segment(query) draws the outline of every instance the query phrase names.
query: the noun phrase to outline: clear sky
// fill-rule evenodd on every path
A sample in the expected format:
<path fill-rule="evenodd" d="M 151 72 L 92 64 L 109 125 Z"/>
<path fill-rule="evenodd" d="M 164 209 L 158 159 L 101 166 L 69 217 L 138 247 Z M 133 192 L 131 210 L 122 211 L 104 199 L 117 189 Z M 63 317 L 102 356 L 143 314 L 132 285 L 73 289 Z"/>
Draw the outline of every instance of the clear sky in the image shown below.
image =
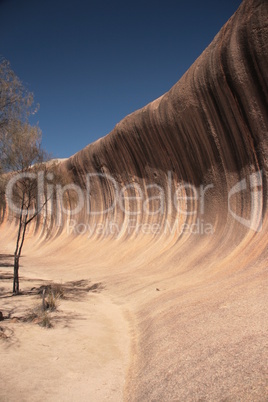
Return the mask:
<path fill-rule="evenodd" d="M 56 157 L 68 157 L 97 139 L 109 133 L 120 120 L 130 113 L 144 106 L 169 90 L 179 79 L 212 40 L 223 25 L 241 4 L 241 0 L 185 0 L 137 1 L 45 0 L 0 0 L 0 55 L 9 60 L 13 69 L 29 90 L 33 92 L 40 108 L 36 118 L 43 133 L 43 147 Z"/>

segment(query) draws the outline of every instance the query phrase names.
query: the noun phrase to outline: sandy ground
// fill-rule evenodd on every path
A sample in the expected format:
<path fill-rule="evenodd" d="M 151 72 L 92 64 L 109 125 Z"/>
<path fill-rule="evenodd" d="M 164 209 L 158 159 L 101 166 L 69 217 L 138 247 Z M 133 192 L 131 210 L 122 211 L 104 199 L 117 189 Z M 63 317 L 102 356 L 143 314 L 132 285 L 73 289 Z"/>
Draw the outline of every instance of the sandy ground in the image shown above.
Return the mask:
<path fill-rule="evenodd" d="M 104 285 L 95 285 L 88 280 L 83 283 L 83 287 L 73 287 L 71 294 L 66 294 L 65 299 L 60 299 L 57 311 L 49 314 L 53 328 L 43 328 L 35 322 L 21 322 L 27 315 L 42 303 L 42 298 L 36 294 L 29 294 L 39 287 L 49 281 L 33 279 L 39 275 L 29 275 L 26 268 L 22 272 L 21 288 L 26 294 L 15 297 L 11 295 L 10 267 L 1 267 L 0 272 L 1 281 L 0 294 L 1 310 L 6 318 L 9 314 L 11 318 L 0 322 L 3 334 L 0 343 L 1 356 L 0 375 L 1 380 L 0 395 L 1 401 L 98 401 L 119 401 L 123 399 L 123 391 L 126 371 L 128 363 L 129 343 L 128 329 L 122 308 L 111 301 Z M 2 259 L 2 265 L 8 265 L 12 263 L 11 258 Z M 76 281 L 83 279 L 77 277 Z M 90 290 L 83 291 L 85 287 Z"/>

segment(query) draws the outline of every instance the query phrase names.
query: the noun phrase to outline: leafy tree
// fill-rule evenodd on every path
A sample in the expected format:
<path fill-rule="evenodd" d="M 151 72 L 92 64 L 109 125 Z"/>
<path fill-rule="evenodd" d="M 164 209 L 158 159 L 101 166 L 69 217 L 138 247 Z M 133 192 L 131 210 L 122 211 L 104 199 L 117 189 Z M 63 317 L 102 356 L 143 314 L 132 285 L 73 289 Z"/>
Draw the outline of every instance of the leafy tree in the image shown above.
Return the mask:
<path fill-rule="evenodd" d="M 48 156 L 41 146 L 41 141 L 42 133 L 38 126 L 31 126 L 29 122 L 29 116 L 36 112 L 32 94 L 27 91 L 19 79 L 11 69 L 9 64 L 5 59 L 0 64 L 0 170 L 1 176 L 0 187 L 0 192 L 2 204 L 6 204 L 3 196 L 5 188 L 8 201 L 9 213 L 14 214 L 18 222 L 18 230 L 15 250 L 14 255 L 14 270 L 13 293 L 19 294 L 19 264 L 27 228 L 30 222 L 39 215 L 51 196 L 40 190 L 40 178 L 43 179 L 48 170 L 48 166 L 44 163 L 48 158 Z"/>
<path fill-rule="evenodd" d="M 10 67 L 10 63 L 3 58 L 0 63 L 0 168 L 2 171 L 11 168 L 8 164 L 9 161 L 6 152 L 6 145 L 10 140 L 11 134 L 18 123 L 28 123 L 29 116 L 35 113 L 38 109 L 38 105 L 34 105 L 34 98 L 32 93 L 28 92 L 22 83 Z"/>

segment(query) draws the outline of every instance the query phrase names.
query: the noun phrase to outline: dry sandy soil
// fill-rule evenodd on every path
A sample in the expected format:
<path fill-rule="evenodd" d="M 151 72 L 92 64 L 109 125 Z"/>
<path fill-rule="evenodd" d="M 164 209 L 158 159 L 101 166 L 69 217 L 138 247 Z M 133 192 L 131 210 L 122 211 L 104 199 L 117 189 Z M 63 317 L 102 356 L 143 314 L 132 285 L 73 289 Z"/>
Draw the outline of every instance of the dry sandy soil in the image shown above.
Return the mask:
<path fill-rule="evenodd" d="M 74 276 L 74 280 L 67 283 L 68 291 L 64 284 L 64 272 L 61 272 L 61 287 L 64 291 L 64 298 L 59 300 L 59 304 L 55 312 L 47 312 L 53 328 L 43 328 L 36 321 L 30 322 L 23 321 L 38 307 L 42 306 L 42 298 L 37 292 L 38 288 L 51 283 L 51 271 L 47 281 L 45 272 L 40 272 L 35 259 L 27 260 L 23 263 L 21 283 L 22 295 L 14 297 L 10 292 L 12 284 L 10 265 L 13 260 L 4 254 L 1 258 L 0 276 L 1 280 L 0 295 L 1 310 L 5 317 L 10 317 L 0 323 L 1 331 L 0 345 L 1 355 L 0 375 L 1 379 L 0 401 L 78 401 L 118 401 L 123 399 L 123 389 L 128 362 L 129 344 L 128 328 L 123 309 L 110 299 L 109 294 L 104 284 L 93 284 L 89 278 Z M 29 273 L 27 269 L 28 261 L 31 268 Z M 42 280 L 36 279 L 42 273 Z"/>

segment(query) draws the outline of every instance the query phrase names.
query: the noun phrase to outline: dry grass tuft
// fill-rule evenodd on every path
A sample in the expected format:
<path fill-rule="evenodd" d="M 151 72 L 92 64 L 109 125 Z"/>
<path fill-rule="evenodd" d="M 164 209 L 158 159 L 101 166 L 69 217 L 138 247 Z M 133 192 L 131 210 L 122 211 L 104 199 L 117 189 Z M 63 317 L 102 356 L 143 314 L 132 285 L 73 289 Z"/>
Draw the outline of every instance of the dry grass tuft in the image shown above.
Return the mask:
<path fill-rule="evenodd" d="M 52 286 L 50 285 L 44 288 L 43 287 L 42 296 L 42 303 L 43 309 L 44 311 L 48 310 L 53 311 L 57 310 L 57 309 L 59 305 L 59 300 L 63 298 L 64 296 L 64 290 L 62 286 L 57 284 Z"/>
<path fill-rule="evenodd" d="M 46 310 L 54 311 L 57 310 L 57 309 L 59 305 L 59 298 L 57 294 L 53 294 L 55 293 L 53 291 L 49 293 L 45 299 L 43 299 L 43 308 L 44 312 Z"/>
<path fill-rule="evenodd" d="M 39 323 L 38 324 L 42 327 L 48 328 L 52 328 L 53 326 L 51 322 L 51 320 L 49 316 L 48 312 L 43 312 L 43 314 Z"/>
<path fill-rule="evenodd" d="M 39 325 L 42 327 L 51 328 L 53 327 L 50 316 L 48 311 L 44 311 L 42 307 L 38 306 L 38 307 L 31 311 L 23 320 L 25 322 L 31 322 Z"/>

